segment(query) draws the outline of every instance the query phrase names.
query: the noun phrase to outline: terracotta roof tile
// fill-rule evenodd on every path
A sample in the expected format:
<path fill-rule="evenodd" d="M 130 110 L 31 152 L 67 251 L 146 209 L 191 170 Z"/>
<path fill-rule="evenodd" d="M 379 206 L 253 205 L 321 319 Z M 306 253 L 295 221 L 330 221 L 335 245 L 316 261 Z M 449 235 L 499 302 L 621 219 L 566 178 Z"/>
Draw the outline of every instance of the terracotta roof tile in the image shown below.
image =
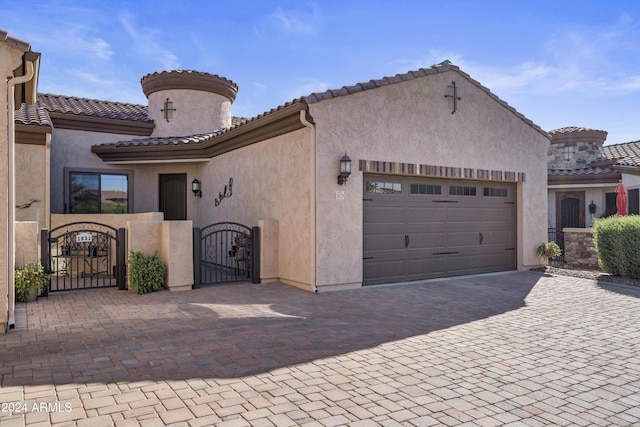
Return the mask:
<path fill-rule="evenodd" d="M 614 159 L 617 161 L 616 165 L 623 166 L 640 167 L 640 141 L 634 141 L 625 143 L 609 145 L 603 147 L 603 152 L 606 157 L 610 159 Z"/>
<path fill-rule="evenodd" d="M 548 170 L 548 175 L 553 176 L 565 176 L 588 175 L 598 175 L 616 173 L 616 170 L 612 168 L 602 168 L 598 167 L 594 168 L 589 167 L 587 168 L 563 169 L 552 169 Z"/>
<path fill-rule="evenodd" d="M 32 104 L 31 106 L 23 103 L 20 108 L 20 109 L 15 112 L 15 122 L 25 125 L 31 125 L 42 126 L 52 128 L 52 123 L 47 110 L 40 106 Z"/>
<path fill-rule="evenodd" d="M 567 126 L 569 127 L 565 127 L 549 131 L 549 134 L 553 135 L 556 134 L 568 133 L 579 132 L 605 132 L 600 130 L 583 127 L 573 126 Z"/>
<path fill-rule="evenodd" d="M 214 131 L 206 133 L 202 133 L 184 136 L 154 137 L 142 138 L 120 141 L 112 143 L 106 143 L 95 145 L 98 146 L 130 147 L 133 146 L 162 146 L 177 145 L 196 144 L 203 143 L 220 134 L 225 130 L 219 129 Z"/>
<path fill-rule="evenodd" d="M 153 121 L 148 116 L 148 110 L 147 106 L 136 104 L 125 103 L 92 99 L 40 93 L 38 96 L 38 103 L 52 114 L 54 112 L 68 114 L 92 116 L 125 120 L 149 122 Z"/>

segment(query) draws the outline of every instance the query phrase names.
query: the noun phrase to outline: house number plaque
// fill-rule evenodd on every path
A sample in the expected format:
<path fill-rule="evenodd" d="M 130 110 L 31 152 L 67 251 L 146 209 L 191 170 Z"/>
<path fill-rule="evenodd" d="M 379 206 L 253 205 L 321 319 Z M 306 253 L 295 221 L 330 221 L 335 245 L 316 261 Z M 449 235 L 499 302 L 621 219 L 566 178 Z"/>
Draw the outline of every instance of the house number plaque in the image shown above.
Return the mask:
<path fill-rule="evenodd" d="M 78 233 L 76 236 L 76 241 L 77 243 L 86 242 L 92 242 L 92 235 L 88 233 Z"/>

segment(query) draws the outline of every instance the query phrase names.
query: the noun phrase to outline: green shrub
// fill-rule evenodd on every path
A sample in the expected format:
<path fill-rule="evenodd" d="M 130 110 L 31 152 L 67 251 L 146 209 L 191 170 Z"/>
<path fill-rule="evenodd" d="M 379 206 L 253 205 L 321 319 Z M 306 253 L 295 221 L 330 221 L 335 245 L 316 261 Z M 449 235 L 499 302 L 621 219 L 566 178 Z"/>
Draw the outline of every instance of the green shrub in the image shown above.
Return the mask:
<path fill-rule="evenodd" d="M 33 301 L 38 292 L 45 288 L 48 284 L 51 275 L 46 273 L 40 261 L 26 265 L 22 267 L 16 267 L 14 276 L 15 280 L 16 299 L 21 302 Z"/>
<path fill-rule="evenodd" d="M 594 242 L 598 255 L 600 268 L 609 274 L 623 276 L 623 277 L 640 278 L 640 216 L 634 215 L 622 217 L 614 216 L 606 218 L 596 219 L 594 226 Z"/>
<path fill-rule="evenodd" d="M 165 279 L 167 271 L 165 266 L 158 256 L 157 251 L 152 255 L 145 254 L 137 251 L 131 251 L 128 261 L 128 273 L 129 285 L 133 291 L 139 294 L 160 290 L 165 284 Z"/>

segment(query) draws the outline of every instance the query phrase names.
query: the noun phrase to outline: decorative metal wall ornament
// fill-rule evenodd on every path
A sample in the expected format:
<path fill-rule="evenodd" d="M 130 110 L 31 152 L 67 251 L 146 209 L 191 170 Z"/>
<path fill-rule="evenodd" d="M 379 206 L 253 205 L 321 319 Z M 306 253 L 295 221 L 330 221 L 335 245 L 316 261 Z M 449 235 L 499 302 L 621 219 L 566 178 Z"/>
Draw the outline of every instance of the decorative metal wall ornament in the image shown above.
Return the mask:
<path fill-rule="evenodd" d="M 164 113 L 164 116 L 167 122 L 171 121 L 168 119 L 173 118 L 172 112 L 177 110 L 173 107 L 173 102 L 170 101 L 167 97 L 164 103 L 164 108 L 160 111 Z"/>
<path fill-rule="evenodd" d="M 452 88 L 453 94 L 447 94 L 443 97 L 448 98 L 453 98 L 453 109 L 451 114 L 454 114 L 457 110 L 457 101 L 458 101 L 462 99 L 457 93 L 457 89 L 456 82 L 452 81 L 450 86 L 447 86 Z"/>
<path fill-rule="evenodd" d="M 216 198 L 214 202 L 216 207 L 220 204 L 222 200 L 228 197 L 231 197 L 233 193 L 232 194 L 232 190 L 233 178 L 229 178 L 229 181 L 228 185 L 225 185 L 223 192 L 219 192 L 219 194 L 218 198 Z"/>

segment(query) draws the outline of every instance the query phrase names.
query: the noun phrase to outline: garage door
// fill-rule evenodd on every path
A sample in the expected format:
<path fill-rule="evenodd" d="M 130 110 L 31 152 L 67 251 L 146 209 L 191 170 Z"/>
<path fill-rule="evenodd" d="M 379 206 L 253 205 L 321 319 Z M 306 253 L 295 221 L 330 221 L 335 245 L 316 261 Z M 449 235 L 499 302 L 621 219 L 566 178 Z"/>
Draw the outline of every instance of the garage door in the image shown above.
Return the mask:
<path fill-rule="evenodd" d="M 515 184 L 511 183 L 399 177 L 365 175 L 364 186 L 363 234 L 364 284 L 376 284 L 509 270 L 516 269 L 516 227 Z"/>

